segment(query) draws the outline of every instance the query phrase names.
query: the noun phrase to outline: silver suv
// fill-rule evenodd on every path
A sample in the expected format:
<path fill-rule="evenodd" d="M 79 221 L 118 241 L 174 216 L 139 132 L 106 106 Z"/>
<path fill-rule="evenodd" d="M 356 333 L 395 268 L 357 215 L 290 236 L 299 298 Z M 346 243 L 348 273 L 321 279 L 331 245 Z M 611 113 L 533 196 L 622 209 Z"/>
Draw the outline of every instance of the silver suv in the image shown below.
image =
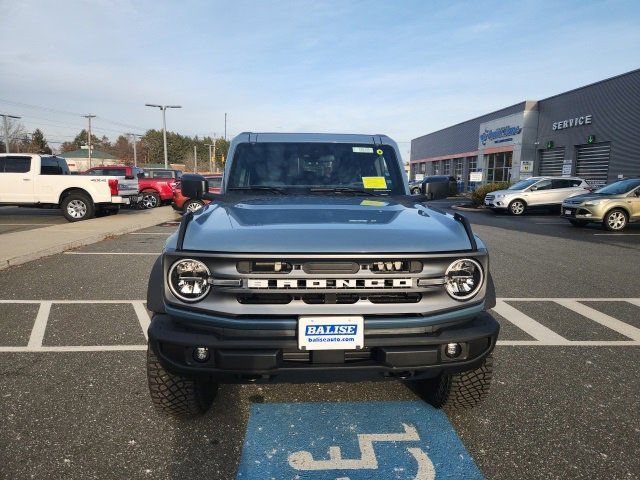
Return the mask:
<path fill-rule="evenodd" d="M 540 176 L 525 179 L 516 183 L 505 190 L 494 191 L 485 196 L 484 205 L 491 210 L 506 210 L 513 215 L 522 215 L 530 207 L 544 207 L 555 206 L 559 207 L 566 198 L 586 193 L 591 189 L 585 180 L 575 177 L 548 177 Z"/>

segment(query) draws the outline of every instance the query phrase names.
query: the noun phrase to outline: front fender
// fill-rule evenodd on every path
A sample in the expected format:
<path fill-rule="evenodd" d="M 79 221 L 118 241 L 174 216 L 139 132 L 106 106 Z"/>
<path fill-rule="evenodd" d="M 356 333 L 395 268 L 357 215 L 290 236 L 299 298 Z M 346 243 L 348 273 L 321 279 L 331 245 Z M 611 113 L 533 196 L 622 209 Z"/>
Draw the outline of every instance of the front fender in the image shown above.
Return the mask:
<path fill-rule="evenodd" d="M 147 291 L 147 308 L 153 312 L 158 313 L 166 313 L 165 310 L 163 296 L 164 298 L 164 283 L 162 261 L 162 256 L 161 254 L 154 263 L 150 274 Z"/>

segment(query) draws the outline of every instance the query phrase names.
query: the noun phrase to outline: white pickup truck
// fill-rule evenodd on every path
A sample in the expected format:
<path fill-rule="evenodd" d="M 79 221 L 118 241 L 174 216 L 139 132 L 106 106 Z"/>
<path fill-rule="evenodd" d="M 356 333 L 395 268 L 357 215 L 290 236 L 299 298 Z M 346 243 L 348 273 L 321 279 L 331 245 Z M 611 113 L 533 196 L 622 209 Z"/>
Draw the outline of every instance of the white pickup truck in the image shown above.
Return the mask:
<path fill-rule="evenodd" d="M 111 213 L 117 213 L 120 206 L 138 202 L 138 180 L 112 176 L 93 176 L 71 175 L 65 159 L 58 156 L 29 154 L 0 154 L 0 205 L 34 206 L 38 207 L 59 206 L 67 220 L 73 222 Z"/>

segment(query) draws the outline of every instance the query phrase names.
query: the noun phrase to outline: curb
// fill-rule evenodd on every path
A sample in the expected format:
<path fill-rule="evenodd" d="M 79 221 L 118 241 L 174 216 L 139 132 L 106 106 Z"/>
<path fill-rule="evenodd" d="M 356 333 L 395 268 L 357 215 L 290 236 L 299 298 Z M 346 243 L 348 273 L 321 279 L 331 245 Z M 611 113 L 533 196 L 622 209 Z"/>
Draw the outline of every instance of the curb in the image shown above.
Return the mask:
<path fill-rule="evenodd" d="M 487 213 L 489 210 L 485 208 L 477 208 L 465 207 L 461 205 L 453 205 L 449 208 L 456 210 L 471 212 Z"/>
<path fill-rule="evenodd" d="M 69 250 L 99 242 L 111 236 L 118 236 L 142 229 L 157 225 L 164 222 L 181 218 L 171 207 L 162 207 L 151 210 L 141 211 L 123 216 L 116 216 L 87 220 L 81 222 L 65 224 L 58 224 L 52 226 L 2 235 L 1 239 L 15 245 L 23 245 L 31 239 L 36 231 L 39 239 L 46 238 L 53 233 L 60 233 L 60 227 L 67 227 L 67 236 L 75 236 L 71 239 L 52 240 L 51 244 L 35 247 L 32 251 L 7 254 L 0 257 L 0 271 L 5 269 Z M 102 222 L 111 220 L 112 223 L 121 223 L 122 217 L 126 217 L 124 224 L 114 225 L 111 229 L 100 224 L 102 228 L 94 232 L 89 232 L 76 226 L 86 226 L 90 222 Z M 84 231 L 81 235 L 74 235 L 75 230 Z"/>

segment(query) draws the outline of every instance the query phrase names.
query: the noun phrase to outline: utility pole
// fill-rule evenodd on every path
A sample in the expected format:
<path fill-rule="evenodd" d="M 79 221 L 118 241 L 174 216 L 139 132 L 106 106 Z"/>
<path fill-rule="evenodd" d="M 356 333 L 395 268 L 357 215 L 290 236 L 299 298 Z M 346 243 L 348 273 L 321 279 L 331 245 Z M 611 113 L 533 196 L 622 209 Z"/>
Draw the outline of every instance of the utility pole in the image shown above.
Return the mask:
<path fill-rule="evenodd" d="M 9 148 L 9 144 L 10 140 L 9 135 L 9 125 L 8 120 L 9 118 L 14 119 L 19 119 L 22 117 L 6 114 L 0 114 L 3 118 L 4 129 L 5 149 L 5 153 L 10 153 Z"/>
<path fill-rule="evenodd" d="M 203 145 L 208 146 L 209 150 L 209 160 L 210 172 L 212 172 L 214 171 L 212 155 L 212 146 L 213 148 L 214 144 L 205 144 Z"/>
<path fill-rule="evenodd" d="M 167 148 L 166 125 L 166 117 L 165 113 L 167 108 L 183 108 L 178 105 L 167 105 L 149 104 L 145 104 L 145 106 L 158 108 L 162 111 L 163 127 L 163 133 L 164 153 L 164 157 L 165 169 L 168 169 L 168 156 Z"/>
<path fill-rule="evenodd" d="M 91 119 L 96 117 L 95 116 L 90 114 L 88 115 L 83 115 L 85 116 L 83 117 L 88 119 L 88 149 L 89 169 L 92 168 L 92 154 L 91 133 Z"/>
<path fill-rule="evenodd" d="M 226 142 L 227 136 L 227 113 L 225 113 L 224 116 L 224 139 Z"/>
<path fill-rule="evenodd" d="M 142 136 L 134 133 L 128 133 L 127 135 L 131 136 L 133 139 L 133 145 L 134 163 L 134 167 L 137 167 L 137 156 L 136 141 L 136 137 L 140 137 Z"/>
<path fill-rule="evenodd" d="M 197 173 L 197 145 L 194 145 L 194 173 Z"/>

